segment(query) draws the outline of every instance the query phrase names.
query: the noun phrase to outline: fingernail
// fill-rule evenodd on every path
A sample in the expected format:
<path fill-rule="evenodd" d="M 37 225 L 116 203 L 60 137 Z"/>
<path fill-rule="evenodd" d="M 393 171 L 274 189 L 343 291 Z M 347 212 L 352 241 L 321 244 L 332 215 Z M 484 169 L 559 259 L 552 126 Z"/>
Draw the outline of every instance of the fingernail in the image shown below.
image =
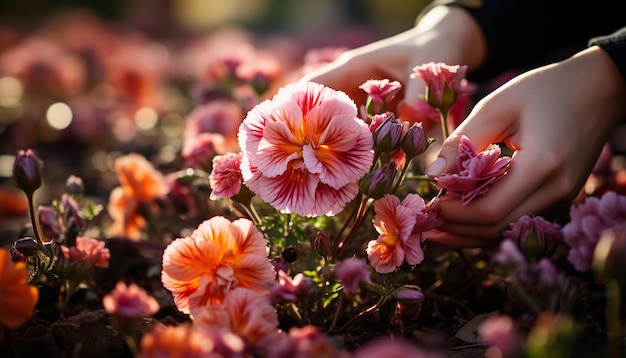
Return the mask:
<path fill-rule="evenodd" d="M 443 171 L 446 165 L 446 159 L 442 157 L 437 157 L 425 171 L 426 175 L 430 176 L 431 177 L 435 177 L 441 174 Z"/>

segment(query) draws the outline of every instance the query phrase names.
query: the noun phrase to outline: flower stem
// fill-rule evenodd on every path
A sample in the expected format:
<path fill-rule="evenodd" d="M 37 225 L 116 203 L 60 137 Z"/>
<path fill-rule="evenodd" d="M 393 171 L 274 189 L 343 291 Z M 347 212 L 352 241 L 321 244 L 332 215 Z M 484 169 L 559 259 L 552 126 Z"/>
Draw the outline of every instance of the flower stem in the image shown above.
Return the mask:
<path fill-rule="evenodd" d="M 348 233 L 334 249 L 329 256 L 329 261 L 333 259 L 353 235 L 368 212 L 370 207 L 369 202 L 370 204 L 369 197 L 363 196 L 360 203 L 357 213 L 350 230 Z"/>
<path fill-rule="evenodd" d="M 361 312 L 357 315 L 353 317 L 340 328 L 340 332 L 343 332 L 347 328 L 355 321 L 361 317 L 367 314 L 374 312 L 380 308 L 384 303 L 387 300 L 388 296 L 387 292 L 381 287 L 377 285 L 372 284 L 368 284 L 367 287 L 377 292 L 381 295 L 378 301 L 372 306 Z"/>
<path fill-rule="evenodd" d="M 448 110 L 439 110 L 441 122 L 443 137 L 444 140 L 449 137 L 450 133 L 449 134 L 448 119 Z"/>
<path fill-rule="evenodd" d="M 37 242 L 41 250 L 45 249 L 44 248 L 44 242 L 42 238 L 41 239 L 39 224 L 37 219 L 37 215 L 36 209 L 34 205 L 34 194 L 29 194 L 31 195 L 27 195 L 29 210 L 30 218 L 33 228 L 34 235 Z"/>
<path fill-rule="evenodd" d="M 608 334 L 607 335 L 608 357 L 615 358 L 620 357 L 621 336 L 620 315 L 620 284 L 615 278 L 609 278 L 606 283 L 607 298 L 606 311 L 606 322 Z"/>

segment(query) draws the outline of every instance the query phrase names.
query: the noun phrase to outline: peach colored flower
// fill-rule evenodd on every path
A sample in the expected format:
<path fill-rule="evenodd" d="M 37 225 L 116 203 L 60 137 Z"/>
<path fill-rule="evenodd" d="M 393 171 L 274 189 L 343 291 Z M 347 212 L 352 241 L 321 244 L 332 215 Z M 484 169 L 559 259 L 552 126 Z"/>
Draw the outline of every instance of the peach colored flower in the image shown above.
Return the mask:
<path fill-rule="evenodd" d="M 114 165 L 121 186 L 113 189 L 110 195 L 107 210 L 114 222 L 109 230 L 109 235 L 121 235 L 134 240 L 138 240 L 146 222 L 139 212 L 141 204 L 150 204 L 156 210 L 155 200 L 166 196 L 167 188 L 163 175 L 155 169 L 149 161 L 139 154 L 133 153 L 115 159 Z"/>
<path fill-rule="evenodd" d="M 25 264 L 21 262 L 15 263 L 11 261 L 9 253 L 4 249 L 0 247 L 0 324 L 12 329 L 18 328 L 25 324 L 33 315 L 35 306 L 39 297 L 39 292 L 37 288 L 28 284 L 28 274 L 26 270 Z"/>
<path fill-rule="evenodd" d="M 132 318 L 144 315 L 153 316 L 159 309 L 159 304 L 155 298 L 146 293 L 144 289 L 133 283 L 127 286 L 125 283 L 120 281 L 116 285 L 115 289 L 110 293 L 104 296 L 102 301 L 104 308 L 109 314 L 113 314 L 119 316 Z"/>
<path fill-rule="evenodd" d="M 64 256 L 72 261 L 76 261 L 83 260 L 87 263 L 96 267 L 107 268 L 109 264 L 110 253 L 108 248 L 105 248 L 105 243 L 102 241 L 93 239 L 86 237 L 79 237 L 76 238 L 76 246 L 70 247 L 62 246 Z"/>
<path fill-rule="evenodd" d="M 227 293 L 221 305 L 208 306 L 202 307 L 194 311 L 194 324 L 201 326 L 208 325 L 218 325 L 224 327 L 229 327 L 235 333 L 242 337 L 244 341 L 251 345 L 258 345 L 278 338 L 278 319 L 276 311 L 269 301 L 267 295 L 263 295 L 247 288 L 239 287 Z"/>
<path fill-rule="evenodd" d="M 237 358 L 243 357 L 244 343 L 241 338 L 224 327 L 212 326 L 203 326 L 199 327 L 191 324 L 182 324 L 178 326 L 166 326 L 158 325 L 154 328 L 143 335 L 141 341 L 141 347 L 142 357 L 147 358 L 174 357 L 202 358 L 209 357 Z"/>
<path fill-rule="evenodd" d="M 245 184 L 265 201 L 279 210 L 305 216 L 332 215 L 342 210 L 344 205 L 355 197 L 358 192 L 357 182 L 370 168 L 373 158 L 373 141 L 367 125 L 356 116 L 356 105 L 346 94 L 315 83 L 305 83 L 301 82 L 288 85 L 280 89 L 273 99 L 264 101 L 251 110 L 240 127 L 239 142 L 243 152 L 242 169 Z"/>
<path fill-rule="evenodd" d="M 419 264 L 425 256 L 421 247 L 422 241 L 422 232 L 433 228 L 439 223 L 438 219 L 429 215 L 424 201 L 418 194 L 408 194 L 402 202 L 394 195 L 388 194 L 375 202 L 374 209 L 376 214 L 373 220 L 374 226 L 380 235 L 377 239 L 369 242 L 366 250 L 370 262 L 378 273 L 389 273 L 399 267 L 404 261 L 412 265 Z"/>
<path fill-rule="evenodd" d="M 462 205 L 467 205 L 477 197 L 485 194 L 493 183 L 507 172 L 510 162 L 510 158 L 506 156 L 500 157 L 501 151 L 497 145 L 493 145 L 479 153 L 476 147 L 467 136 L 462 136 L 459 146 L 459 155 L 457 158 L 457 171 L 452 173 L 440 175 L 437 179 L 437 185 L 449 193 L 461 196 Z"/>
<path fill-rule="evenodd" d="M 275 278 L 275 272 L 268 258 L 266 242 L 263 236 L 248 219 L 239 219 L 232 222 L 220 215 L 205 221 L 188 237 L 175 240 L 165 250 L 163 257 L 162 281 L 165 287 L 173 293 L 175 302 L 179 310 L 188 314 L 193 310 L 208 304 L 220 304 L 227 292 L 237 287 L 245 287 L 258 292 L 267 293 Z"/>
<path fill-rule="evenodd" d="M 224 155 L 216 156 L 213 160 L 213 168 L 209 178 L 209 183 L 212 190 L 209 198 L 213 200 L 229 198 L 238 194 L 241 188 L 242 176 L 240 167 L 243 154 L 241 153 L 228 153 Z"/>

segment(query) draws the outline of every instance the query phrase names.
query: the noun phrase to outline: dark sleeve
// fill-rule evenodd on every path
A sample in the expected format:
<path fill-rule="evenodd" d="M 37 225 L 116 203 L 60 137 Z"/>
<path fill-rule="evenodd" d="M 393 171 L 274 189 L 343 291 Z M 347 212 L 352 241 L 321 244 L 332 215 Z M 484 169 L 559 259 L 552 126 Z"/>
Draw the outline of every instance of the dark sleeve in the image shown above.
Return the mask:
<path fill-rule="evenodd" d="M 445 4 L 463 7 L 474 17 L 481 28 L 487 43 L 488 55 L 485 65 L 474 76 L 490 78 L 506 70 L 516 70 L 523 71 L 563 59 L 587 47 L 589 39 L 611 33 L 626 25 L 626 20 L 622 8 L 622 1 L 610 0 L 595 0 L 592 5 L 589 1 L 575 0 L 457 0 L 455 1 L 440 1 Z"/>
<path fill-rule="evenodd" d="M 626 81 L 626 26 L 613 34 L 594 38 L 589 41 L 589 46 L 597 45 L 607 52 L 608 54 L 617 66 L 624 80 Z"/>

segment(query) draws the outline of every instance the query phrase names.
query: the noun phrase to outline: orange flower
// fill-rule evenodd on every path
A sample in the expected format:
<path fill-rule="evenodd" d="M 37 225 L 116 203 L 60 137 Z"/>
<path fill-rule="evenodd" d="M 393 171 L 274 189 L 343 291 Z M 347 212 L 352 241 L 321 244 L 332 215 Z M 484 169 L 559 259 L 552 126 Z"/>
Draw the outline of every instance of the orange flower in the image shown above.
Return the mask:
<path fill-rule="evenodd" d="M 243 288 L 236 288 L 227 294 L 221 305 L 203 307 L 196 311 L 194 324 L 199 325 L 218 325 L 224 327 L 230 327 L 232 331 L 242 337 L 248 344 L 255 345 L 266 343 L 278 338 L 278 321 L 277 314 L 274 308 L 270 303 L 267 295 L 262 295 L 249 289 Z"/>
<path fill-rule="evenodd" d="M 222 327 L 213 326 L 209 327 L 197 327 L 190 324 L 183 324 L 175 327 L 162 326 L 158 326 L 143 335 L 141 342 L 142 357 L 148 358 L 157 357 L 187 357 L 192 358 L 215 357 L 242 357 L 242 353 L 244 348 L 244 344 L 240 337 Z"/>
<path fill-rule="evenodd" d="M 259 292 L 267 293 L 275 278 L 275 272 L 268 258 L 266 242 L 263 236 L 249 220 L 241 219 L 231 222 L 222 216 L 217 216 L 203 222 L 189 237 L 177 239 L 166 248 L 163 257 L 162 281 L 165 287 L 173 293 L 175 302 L 179 310 L 188 314 L 193 310 L 208 304 L 220 304 L 227 292 L 237 287 L 244 287 Z"/>
<path fill-rule="evenodd" d="M 133 240 L 139 240 L 142 229 L 147 225 L 140 213 L 140 208 L 142 204 L 148 203 L 156 210 L 155 200 L 165 196 L 167 191 L 163 175 L 155 169 L 151 163 L 139 154 L 132 153 L 127 155 L 117 158 L 114 164 L 121 186 L 116 188 L 111 192 L 107 209 L 114 222 L 109 231 L 109 235 L 121 235 Z"/>
<path fill-rule="evenodd" d="M 0 324 L 4 325 L 10 328 L 18 328 L 26 323 L 32 317 L 38 298 L 39 291 L 35 287 L 28 284 L 28 278 L 25 264 L 21 262 L 15 263 L 11 262 L 9 253 L 4 249 L 0 248 Z"/>

